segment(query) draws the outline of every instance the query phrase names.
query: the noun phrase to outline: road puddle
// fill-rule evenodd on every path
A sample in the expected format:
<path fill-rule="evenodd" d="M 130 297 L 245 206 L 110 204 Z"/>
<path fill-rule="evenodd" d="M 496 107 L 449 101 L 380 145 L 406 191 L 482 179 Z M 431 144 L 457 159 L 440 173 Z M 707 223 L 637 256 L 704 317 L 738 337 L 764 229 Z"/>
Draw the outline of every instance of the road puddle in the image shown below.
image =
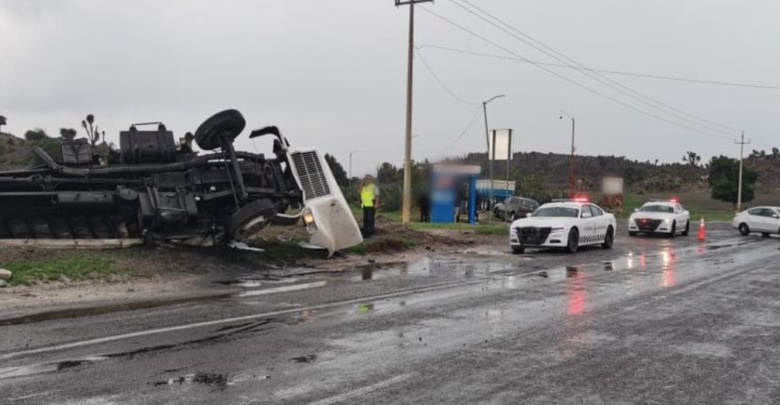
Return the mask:
<path fill-rule="evenodd" d="M 196 384 L 206 386 L 211 388 L 215 391 L 225 391 L 233 383 L 227 374 L 222 373 L 196 372 L 198 373 L 189 374 L 182 376 L 169 378 L 166 380 L 155 381 L 150 384 L 156 387 L 165 386 L 181 386 L 187 384 Z"/>
<path fill-rule="evenodd" d="M 91 357 L 86 359 L 76 360 L 71 360 L 59 362 L 35 364 L 15 367 L 0 368 L 0 380 L 37 375 L 41 374 L 57 372 L 72 369 L 106 359 L 106 357 Z"/>

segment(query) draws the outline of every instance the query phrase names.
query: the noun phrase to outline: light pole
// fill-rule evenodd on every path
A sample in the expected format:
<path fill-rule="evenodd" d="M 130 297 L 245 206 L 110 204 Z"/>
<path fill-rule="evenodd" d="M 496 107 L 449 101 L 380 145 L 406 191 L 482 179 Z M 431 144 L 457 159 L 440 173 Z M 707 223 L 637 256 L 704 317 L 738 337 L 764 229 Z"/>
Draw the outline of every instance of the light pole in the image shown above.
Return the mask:
<path fill-rule="evenodd" d="M 359 150 L 349 151 L 349 181 L 351 182 L 353 177 L 352 174 L 352 161 L 353 155 L 359 152 Z"/>
<path fill-rule="evenodd" d="M 744 145 L 752 143 L 749 141 L 745 142 L 744 130 L 742 132 L 741 137 L 741 141 L 734 143 L 740 145 L 740 151 L 739 172 L 738 187 L 738 191 L 737 212 L 741 212 L 742 197 L 743 177 L 743 155 Z"/>
<path fill-rule="evenodd" d="M 575 181 L 574 178 L 574 164 L 575 142 L 575 119 L 566 112 L 562 110 L 559 118 L 562 119 L 564 115 L 570 119 L 572 124 L 571 135 L 571 146 L 570 169 L 570 177 L 569 181 L 570 185 L 570 193 L 569 197 L 574 198 Z"/>
<path fill-rule="evenodd" d="M 506 97 L 502 94 L 493 97 L 488 100 L 483 102 L 483 112 L 485 124 L 487 146 L 488 148 L 488 154 L 490 178 L 490 188 L 488 208 L 489 212 L 489 223 L 492 223 L 492 206 L 494 195 L 494 184 L 493 180 L 494 176 L 495 145 L 491 149 L 487 110 L 487 104 L 496 99 Z"/>

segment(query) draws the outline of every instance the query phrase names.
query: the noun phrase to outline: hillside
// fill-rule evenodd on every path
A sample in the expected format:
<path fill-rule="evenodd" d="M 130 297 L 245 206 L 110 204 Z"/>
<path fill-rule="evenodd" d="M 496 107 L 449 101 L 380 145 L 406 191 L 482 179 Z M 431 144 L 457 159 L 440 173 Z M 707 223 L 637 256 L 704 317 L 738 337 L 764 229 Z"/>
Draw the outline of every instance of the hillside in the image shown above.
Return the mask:
<path fill-rule="evenodd" d="M 664 163 L 642 162 L 614 156 L 575 156 L 575 177 L 582 190 L 599 190 L 601 178 L 607 175 L 624 177 L 624 186 L 627 192 L 638 193 L 697 191 L 704 191 L 708 189 L 706 165 L 693 166 L 685 163 Z M 569 179 L 570 155 L 533 152 L 515 153 L 510 168 L 510 178 L 518 181 L 525 190 L 542 187 L 549 193 L 567 194 Z M 745 166 L 760 172 L 756 190 L 763 193 L 780 193 L 780 155 L 767 155 L 755 154 L 745 159 Z M 458 161 L 482 166 L 484 174 L 488 173 L 487 153 L 470 154 Z M 506 163 L 498 161 L 495 167 L 495 178 L 502 179 L 506 177 Z"/>
<path fill-rule="evenodd" d="M 0 133 L 0 171 L 22 168 L 28 166 L 31 162 L 32 149 L 27 141 L 25 140 L 6 133 Z"/>
<path fill-rule="evenodd" d="M 575 170 L 576 178 L 581 189 L 594 191 L 600 188 L 600 179 L 608 174 L 623 177 L 626 191 L 633 193 L 678 192 L 696 192 L 708 190 L 706 165 L 694 166 L 685 163 L 661 164 L 631 160 L 621 156 L 575 156 Z M 570 155 L 533 152 L 522 152 L 514 155 L 510 168 L 510 178 L 519 181 L 524 192 L 566 195 L 568 191 Z M 745 166 L 759 172 L 757 191 L 761 193 L 780 194 L 780 153 L 768 154 L 755 150 L 745 161 Z M 0 133 L 0 170 L 18 169 L 27 166 L 34 161 L 30 142 L 5 133 Z M 473 153 L 456 160 L 463 163 L 482 166 L 484 175 L 488 174 L 487 153 Z M 502 179 L 506 177 L 506 162 L 497 162 L 495 168 L 495 179 Z M 52 142 L 47 142 L 46 150 L 58 147 Z M 50 153 L 57 154 L 53 149 Z"/>

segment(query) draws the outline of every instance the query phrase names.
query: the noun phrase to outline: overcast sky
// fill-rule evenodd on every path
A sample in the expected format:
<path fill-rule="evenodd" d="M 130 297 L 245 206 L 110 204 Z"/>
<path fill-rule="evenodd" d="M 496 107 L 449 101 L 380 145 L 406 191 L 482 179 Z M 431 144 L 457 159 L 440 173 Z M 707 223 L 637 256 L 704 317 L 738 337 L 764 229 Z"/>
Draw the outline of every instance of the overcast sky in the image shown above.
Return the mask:
<path fill-rule="evenodd" d="M 354 175 L 363 174 L 385 160 L 400 165 L 403 155 L 408 8 L 395 8 L 393 0 L 116 0 L 0 0 L 0 113 L 8 117 L 6 130 L 21 136 L 29 128 L 40 127 L 56 135 L 61 127 L 78 127 L 83 116 L 93 112 L 111 141 L 118 142 L 118 132 L 134 122 L 163 120 L 177 135 L 194 130 L 205 118 L 222 109 L 237 108 L 245 114 L 250 128 L 277 124 L 296 146 L 313 146 L 335 155 L 348 170 L 348 152 L 359 149 L 354 159 Z M 620 92 L 570 69 L 547 68 L 602 95 L 596 94 L 530 64 L 422 47 L 421 54 L 450 92 L 444 90 L 418 58 L 415 67 L 414 159 L 433 159 L 486 149 L 482 116 L 455 142 L 480 109 L 479 102 L 500 93 L 508 96 L 489 104 L 490 127 L 515 129 L 517 151 L 567 152 L 570 141 L 570 122 L 559 120 L 561 108 L 576 117 L 578 153 L 619 155 L 642 160 L 679 161 L 686 150 L 694 150 L 708 158 L 714 154 L 738 155 L 738 148 L 719 131 L 747 130 L 760 150 L 780 145 L 780 90 L 727 87 L 603 74 L 623 86 Z M 769 0 L 589 0 L 468 0 L 503 21 L 590 68 L 779 86 L 780 2 Z M 440 0 L 417 7 L 417 43 L 545 62 L 556 61 L 457 7 L 456 0 Z M 625 95 L 632 90 L 677 109 L 672 116 Z M 502 50 L 421 10 L 426 8 L 499 45 Z M 702 134 L 641 113 L 636 109 L 709 133 Z M 245 135 L 236 146 L 248 150 L 255 148 Z M 718 125 L 703 129 L 690 114 Z M 605 96 L 634 107 L 619 105 Z"/>

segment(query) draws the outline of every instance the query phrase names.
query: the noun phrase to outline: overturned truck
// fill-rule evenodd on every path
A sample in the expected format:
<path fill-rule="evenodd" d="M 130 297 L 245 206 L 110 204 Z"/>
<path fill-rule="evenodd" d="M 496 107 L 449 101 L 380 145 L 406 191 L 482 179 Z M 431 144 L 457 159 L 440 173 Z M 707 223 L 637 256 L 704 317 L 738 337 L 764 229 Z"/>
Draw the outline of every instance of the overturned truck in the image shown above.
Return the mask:
<path fill-rule="evenodd" d="M 214 115 L 198 127 L 194 135 L 189 133 L 176 144 L 173 133 L 161 123 L 134 124 L 120 134 L 120 150 L 103 157 L 94 154 L 86 139 L 62 139 L 62 159 L 55 159 L 37 146 L 33 149 L 43 164 L 28 169 L 0 172 L 0 239 L 117 239 L 136 238 L 151 241 L 177 241 L 197 244 L 245 240 L 269 225 L 305 226 L 311 235 L 310 243 L 332 252 L 359 244 L 362 240 L 359 228 L 326 162 L 316 149 L 294 149 L 275 126 L 252 131 L 248 137 L 274 137 L 272 155 L 235 151 L 233 143 L 247 125 L 244 118 L 237 110 L 227 110 Z M 205 152 L 193 152 L 192 140 Z"/>

